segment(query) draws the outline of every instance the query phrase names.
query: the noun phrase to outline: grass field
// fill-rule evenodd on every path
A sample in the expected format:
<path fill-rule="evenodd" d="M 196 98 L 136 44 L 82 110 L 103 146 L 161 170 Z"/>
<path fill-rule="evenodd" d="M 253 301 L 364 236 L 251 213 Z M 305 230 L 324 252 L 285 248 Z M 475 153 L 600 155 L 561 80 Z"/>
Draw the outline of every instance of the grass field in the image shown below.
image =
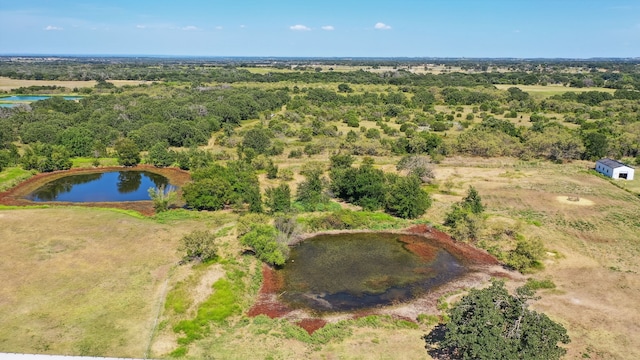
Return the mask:
<path fill-rule="evenodd" d="M 559 94 L 562 94 L 568 92 L 572 92 L 579 93 L 589 91 L 598 91 L 605 92 L 613 94 L 615 91 L 615 89 L 593 87 L 583 88 L 577 88 L 555 85 L 541 86 L 543 85 L 510 85 L 496 84 L 495 87 L 501 90 L 506 90 L 512 87 L 516 87 L 528 93 L 532 96 L 536 98 L 544 98 Z"/>
<path fill-rule="evenodd" d="M 31 177 L 34 173 L 31 171 L 25 170 L 20 167 L 12 167 L 6 169 L 0 173 L 0 192 L 6 190 Z"/>
<path fill-rule="evenodd" d="M 489 231 L 497 232 L 505 228 L 518 229 L 526 238 L 541 238 L 550 255 L 546 261 L 546 269 L 531 276 L 538 279 L 550 278 L 557 286 L 556 290 L 542 290 L 540 300 L 534 303 L 533 308 L 544 312 L 567 327 L 572 340 L 567 358 L 616 359 L 636 359 L 640 357 L 640 340 L 637 336 L 637 325 L 640 321 L 640 304 L 636 300 L 640 295 L 640 266 L 637 261 L 640 251 L 640 197 L 619 188 L 588 169 L 594 165 L 588 161 L 569 164 L 552 164 L 544 162 L 523 162 L 510 159 L 447 159 L 436 171 L 438 180 L 450 180 L 455 183 L 454 192 L 462 194 L 469 184 L 477 188 L 487 206 Z M 451 201 L 460 198 L 447 195 L 437 195 L 437 201 L 427 215 L 429 219 L 439 220 Z M 569 196 L 581 198 L 578 202 L 566 201 Z"/>
<path fill-rule="evenodd" d="M 28 80 L 12 79 L 5 77 L 0 77 L 0 91 L 9 91 L 20 87 L 39 86 L 59 86 L 69 88 L 69 89 L 78 88 L 94 87 L 97 83 L 96 81 L 57 81 L 41 80 Z M 146 81 L 128 80 L 108 80 L 116 86 L 133 85 L 137 85 L 145 82 Z"/>
<path fill-rule="evenodd" d="M 0 210 L 0 269 L 3 285 L 0 289 L 0 352 L 48 353 L 55 354 L 100 355 L 142 358 L 147 350 L 169 274 L 179 258 L 176 251 L 178 241 L 183 234 L 194 228 L 218 225 L 215 216 L 198 223 L 188 220 L 161 224 L 152 220 L 135 218 L 112 210 L 77 208 Z"/>
<path fill-rule="evenodd" d="M 226 212 L 168 212 L 150 220 L 109 210 L 73 208 L 0 209 L 0 272 L 4 281 L 0 291 L 0 351 L 19 352 L 144 357 L 148 350 L 151 357 L 162 358 L 179 348 L 173 327 L 181 321 L 195 318 L 198 309 L 217 293 L 211 285 L 222 279 L 238 286 L 232 293 L 241 309 L 248 309 L 259 284 L 255 258 L 240 255 L 242 248 L 235 239 L 234 223 L 238 215 Z M 540 161 L 525 162 L 509 158 L 492 159 L 453 157 L 435 166 L 434 204 L 423 219 L 439 225 L 452 203 L 461 199 L 470 184 L 477 188 L 487 208 L 485 235 L 489 238 L 515 230 L 527 238 L 540 238 L 548 252 L 544 270 L 527 276 L 537 279 L 550 279 L 558 287 L 538 292 L 542 298 L 531 305 L 567 327 L 572 340 L 567 358 L 616 359 L 640 359 L 640 341 L 636 335 L 640 316 L 640 264 L 636 261 L 640 253 L 640 198 L 634 192 L 640 180 L 627 183 L 612 182 L 594 174 L 591 162 L 556 164 Z M 227 359 L 262 358 L 300 358 L 319 359 L 342 358 L 386 358 L 421 359 L 428 358 L 420 337 L 431 329 L 426 325 L 408 327 L 389 322 L 351 323 L 342 328 L 330 328 L 323 338 L 306 336 L 286 321 L 244 317 L 241 311 L 220 322 L 213 322 L 210 331 L 190 343 L 186 358 L 200 359 L 212 354 Z M 197 267 L 176 265 L 179 258 L 176 250 L 180 236 L 194 229 L 210 229 L 219 232 L 222 240 L 220 263 Z M 327 153 L 301 159 L 274 158 L 279 166 L 293 169 L 296 176 L 303 163 L 312 160 L 328 162 Z M 392 172 L 397 157 L 376 158 L 376 165 Z M 523 284 L 519 279 L 507 282 L 512 289 Z M 443 192 L 447 181 L 452 184 L 451 191 Z M 260 176 L 263 186 L 272 183 Z M 16 173 L 11 168 L 0 175 Z"/>

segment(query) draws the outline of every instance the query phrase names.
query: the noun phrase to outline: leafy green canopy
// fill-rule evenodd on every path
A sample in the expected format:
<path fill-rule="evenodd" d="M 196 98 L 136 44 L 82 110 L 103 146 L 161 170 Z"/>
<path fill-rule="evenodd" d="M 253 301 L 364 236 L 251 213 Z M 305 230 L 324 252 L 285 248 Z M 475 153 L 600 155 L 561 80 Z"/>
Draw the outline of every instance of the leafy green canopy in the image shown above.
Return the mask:
<path fill-rule="evenodd" d="M 421 187 L 422 181 L 414 175 L 404 177 L 392 174 L 385 174 L 382 170 L 374 169 L 372 158 L 365 158 L 359 168 L 352 167 L 353 159 L 350 155 L 342 155 L 338 154 L 331 157 L 330 177 L 332 181 L 331 188 L 336 197 L 360 206 L 365 210 L 377 210 L 381 208 L 392 215 L 404 218 L 416 218 L 424 214 L 431 204 L 431 198 Z"/>
<path fill-rule="evenodd" d="M 503 281 L 493 281 L 492 285 L 485 289 L 473 289 L 449 310 L 450 321 L 446 324 L 444 338 L 438 340 L 434 332 L 424 337 L 428 349 L 433 345 L 438 346 L 437 351 L 465 359 L 535 359 L 548 360 L 561 358 L 567 351 L 557 343 L 568 344 L 570 340 L 564 327 L 550 319 L 544 314 L 529 310 L 527 301 L 533 298 L 533 291 L 525 287 L 517 289 L 516 295 L 510 295 L 506 289 Z"/>
<path fill-rule="evenodd" d="M 183 187 L 183 197 L 188 206 L 200 210 L 221 210 L 225 205 L 238 204 L 248 204 L 250 212 L 262 212 L 262 206 L 259 185 L 257 177 L 251 165 L 240 161 L 233 161 L 228 163 L 227 167 L 215 164 L 208 167 L 195 170 L 192 174 L 192 182 Z"/>

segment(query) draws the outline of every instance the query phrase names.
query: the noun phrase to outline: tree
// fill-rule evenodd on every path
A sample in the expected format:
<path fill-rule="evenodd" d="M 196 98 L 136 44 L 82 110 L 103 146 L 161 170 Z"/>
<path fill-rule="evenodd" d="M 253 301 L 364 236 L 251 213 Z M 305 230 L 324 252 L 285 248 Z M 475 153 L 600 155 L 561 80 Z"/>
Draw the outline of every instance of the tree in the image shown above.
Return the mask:
<path fill-rule="evenodd" d="M 468 190 L 466 197 L 460 202 L 453 204 L 450 211 L 446 215 L 444 225 L 449 226 L 451 230 L 451 235 L 458 240 L 476 240 L 483 225 L 483 219 L 481 214 L 484 210 L 480 195 L 475 188 L 471 186 Z"/>
<path fill-rule="evenodd" d="M 277 187 L 270 187 L 266 189 L 266 195 L 267 199 L 266 204 L 270 209 L 272 213 L 283 212 L 285 213 L 291 211 L 291 192 L 290 188 L 288 184 L 282 184 Z"/>
<path fill-rule="evenodd" d="M 212 232 L 196 230 L 182 237 L 178 250 L 185 253 L 181 262 L 195 261 L 204 262 L 214 259 L 217 255 L 217 250 L 216 237 Z"/>
<path fill-rule="evenodd" d="M 321 177 L 322 171 L 318 170 L 314 171 L 305 172 L 306 179 L 298 185 L 296 196 L 296 201 L 301 204 L 305 211 L 314 211 L 318 205 L 326 203 L 329 201 L 328 197 L 323 192 L 325 187 Z"/>
<path fill-rule="evenodd" d="M 423 183 L 431 183 L 435 176 L 433 169 L 429 160 L 426 156 L 421 156 L 414 155 L 410 156 L 406 156 L 401 159 L 396 166 L 397 171 L 407 170 L 409 175 L 413 175 L 419 177 Z"/>
<path fill-rule="evenodd" d="M 233 194 L 230 182 L 222 178 L 206 178 L 188 184 L 183 187 L 183 197 L 187 205 L 198 210 L 221 210 L 225 205 L 230 204 L 233 198 Z"/>
<path fill-rule="evenodd" d="M 157 167 L 166 167 L 172 165 L 176 159 L 176 155 L 174 151 L 169 150 L 169 146 L 168 142 L 164 141 L 160 141 L 151 147 L 148 153 L 148 162 L 152 164 Z"/>
<path fill-rule="evenodd" d="M 260 128 L 253 128 L 248 131 L 244 136 L 242 144 L 243 149 L 251 148 L 258 154 L 264 154 L 268 150 L 271 145 L 270 132 L 268 129 Z"/>
<path fill-rule="evenodd" d="M 431 199 L 426 191 L 421 188 L 421 180 L 415 176 L 401 177 L 397 176 L 393 176 L 394 179 L 389 186 L 387 192 L 387 196 L 385 204 L 385 210 L 392 215 L 404 218 L 414 219 L 424 214 L 431 205 Z"/>
<path fill-rule="evenodd" d="M 11 161 L 10 152 L 7 150 L 0 150 L 0 172 L 4 170 L 10 163 Z"/>
<path fill-rule="evenodd" d="M 69 150 L 72 156 L 78 157 L 83 156 L 91 156 L 94 139 L 94 137 L 88 129 L 83 127 L 71 127 L 62 132 L 59 137 L 58 142 Z"/>
<path fill-rule="evenodd" d="M 139 149 L 136 144 L 132 140 L 127 138 L 124 138 L 115 143 L 115 149 L 117 154 L 118 164 L 125 166 L 136 166 L 140 161 L 140 153 Z"/>
<path fill-rule="evenodd" d="M 338 85 L 338 92 L 345 93 L 349 93 L 353 92 L 353 91 L 349 85 L 345 83 L 342 83 Z"/>
<path fill-rule="evenodd" d="M 348 202 L 361 206 L 366 210 L 374 210 L 382 208 L 385 202 L 385 176 L 383 171 L 373 167 L 373 160 L 370 158 L 365 158 L 362 164 L 359 168 L 347 167 L 351 160 L 347 159 L 340 160 L 339 158 L 332 159 L 332 167 L 330 175 L 332 181 L 331 187 L 336 196 Z"/>
<path fill-rule="evenodd" d="M 476 189 L 471 185 L 468 190 L 467 195 L 462 201 L 462 205 L 470 210 L 474 214 L 481 214 L 484 210 L 484 206 L 480 196 Z"/>
<path fill-rule="evenodd" d="M 442 325 L 423 337 L 427 343 L 426 347 L 432 352 L 447 353 L 457 358 L 468 359 L 560 359 L 567 350 L 561 347 L 557 343 L 568 344 L 570 340 L 564 327 L 550 319 L 544 314 L 528 309 L 528 301 L 533 299 L 533 291 L 525 287 L 517 289 L 516 295 L 510 295 L 506 289 L 503 281 L 494 280 L 489 288 L 481 289 L 473 289 L 448 311 L 450 320 L 446 325 Z M 444 338 L 438 338 L 437 333 L 444 328 Z"/>
<path fill-rule="evenodd" d="M 608 149 L 609 141 L 606 135 L 600 132 L 588 131 L 582 135 L 585 147 L 585 152 L 582 158 L 589 160 L 596 160 L 606 156 Z"/>

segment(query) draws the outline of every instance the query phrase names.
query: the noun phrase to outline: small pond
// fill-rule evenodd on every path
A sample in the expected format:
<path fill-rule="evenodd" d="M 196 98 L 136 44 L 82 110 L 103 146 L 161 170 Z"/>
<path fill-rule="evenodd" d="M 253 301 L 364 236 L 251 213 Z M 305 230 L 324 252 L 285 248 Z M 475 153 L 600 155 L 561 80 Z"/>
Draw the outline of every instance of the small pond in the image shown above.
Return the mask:
<path fill-rule="evenodd" d="M 291 249 L 290 259 L 281 270 L 284 283 L 280 298 L 292 308 L 305 308 L 320 312 L 347 311 L 393 304 L 413 299 L 466 273 L 467 269 L 458 259 L 445 250 L 431 243 L 428 239 L 418 236 L 387 233 L 349 233 L 336 235 L 320 235 L 306 240 Z"/>
<path fill-rule="evenodd" d="M 41 96 L 31 96 L 15 95 L 17 96 L 2 97 L 0 100 L 5 101 L 19 101 L 30 102 L 44 100 L 51 98 L 52 96 L 43 95 Z M 63 96 L 62 98 L 66 100 L 78 100 L 83 98 L 79 96 L 78 96 Z"/>
<path fill-rule="evenodd" d="M 145 171 L 118 171 L 114 172 L 72 174 L 47 183 L 25 197 L 29 200 L 39 202 L 55 201 L 66 202 L 116 202 L 150 200 L 148 188 L 157 188 L 163 185 L 167 188 L 172 186 L 167 178 L 161 175 Z"/>

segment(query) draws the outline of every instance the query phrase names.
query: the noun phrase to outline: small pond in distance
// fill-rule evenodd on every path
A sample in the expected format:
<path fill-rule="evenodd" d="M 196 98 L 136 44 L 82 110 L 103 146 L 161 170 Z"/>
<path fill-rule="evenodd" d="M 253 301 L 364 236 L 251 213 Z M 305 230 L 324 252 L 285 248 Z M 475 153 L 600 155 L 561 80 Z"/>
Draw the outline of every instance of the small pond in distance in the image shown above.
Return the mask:
<path fill-rule="evenodd" d="M 172 186 L 167 178 L 161 175 L 145 171 L 118 171 L 114 172 L 75 174 L 66 176 L 47 183 L 25 197 L 29 200 L 40 202 L 54 201 L 69 202 L 115 202 L 149 200 L 148 189 L 152 187 L 157 188 L 163 185 L 167 187 Z"/>
<path fill-rule="evenodd" d="M 52 96 L 43 95 L 41 96 L 31 96 L 15 95 L 17 96 L 2 97 L 0 100 L 5 101 L 26 101 L 28 102 L 44 100 L 51 98 Z M 65 100 L 78 100 L 83 98 L 79 96 L 78 96 L 63 96 L 62 98 Z"/>
<path fill-rule="evenodd" d="M 281 270 L 284 283 L 280 298 L 293 308 L 307 308 L 318 312 L 348 311 L 392 304 L 413 299 L 466 273 L 467 269 L 458 259 L 445 250 L 433 244 L 427 239 L 419 236 L 388 233 L 348 233 L 336 235 L 320 235 L 306 240 L 291 249 L 290 259 Z"/>

